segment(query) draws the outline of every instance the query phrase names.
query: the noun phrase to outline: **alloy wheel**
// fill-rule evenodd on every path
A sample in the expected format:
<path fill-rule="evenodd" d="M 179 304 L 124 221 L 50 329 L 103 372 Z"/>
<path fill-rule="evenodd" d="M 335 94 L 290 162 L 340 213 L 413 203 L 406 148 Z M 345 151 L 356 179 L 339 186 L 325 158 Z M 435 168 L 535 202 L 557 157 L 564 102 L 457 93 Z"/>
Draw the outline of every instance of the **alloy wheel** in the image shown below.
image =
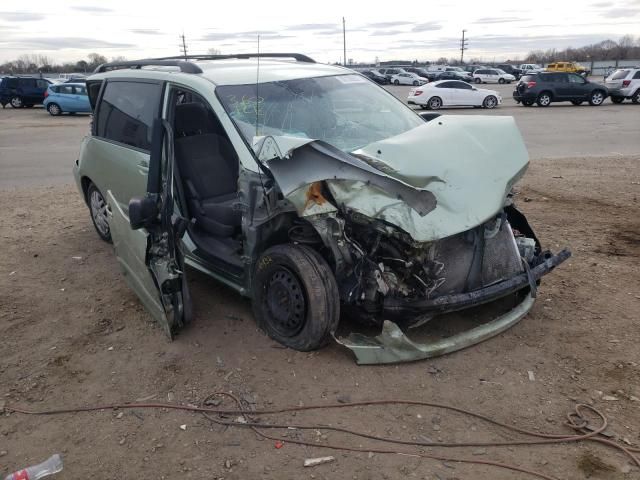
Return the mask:
<path fill-rule="evenodd" d="M 21 98 L 16 96 L 10 99 L 10 103 L 13 108 L 22 108 L 23 106 L 23 102 Z"/>
<path fill-rule="evenodd" d="M 100 192 L 96 189 L 91 192 L 90 201 L 90 208 L 96 229 L 105 237 L 109 236 L 110 232 L 107 213 L 107 204 Z"/>

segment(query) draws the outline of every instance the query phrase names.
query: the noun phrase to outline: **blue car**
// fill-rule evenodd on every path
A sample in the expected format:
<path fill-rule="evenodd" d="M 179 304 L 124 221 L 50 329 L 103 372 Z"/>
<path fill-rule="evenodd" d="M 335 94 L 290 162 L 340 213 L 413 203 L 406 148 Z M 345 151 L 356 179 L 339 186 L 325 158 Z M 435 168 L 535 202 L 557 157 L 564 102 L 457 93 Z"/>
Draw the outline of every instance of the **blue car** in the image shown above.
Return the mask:
<path fill-rule="evenodd" d="M 91 112 L 91 108 L 85 84 L 81 83 L 64 83 L 53 85 L 48 87 L 45 97 L 44 106 L 51 115 L 56 116 L 60 115 L 65 112 L 73 114 L 77 112 Z"/>

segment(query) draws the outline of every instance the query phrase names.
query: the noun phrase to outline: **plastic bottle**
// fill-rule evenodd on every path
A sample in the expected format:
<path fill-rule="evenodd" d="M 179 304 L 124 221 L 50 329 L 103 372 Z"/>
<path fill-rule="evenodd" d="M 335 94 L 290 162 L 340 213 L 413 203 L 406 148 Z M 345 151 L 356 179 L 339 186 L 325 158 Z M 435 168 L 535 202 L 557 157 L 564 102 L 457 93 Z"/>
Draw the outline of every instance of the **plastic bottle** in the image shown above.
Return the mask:
<path fill-rule="evenodd" d="M 59 472 L 63 469 L 63 464 L 61 456 L 58 454 L 54 454 L 48 459 L 40 464 L 28 467 L 10 474 L 4 478 L 6 480 L 37 480 Z"/>

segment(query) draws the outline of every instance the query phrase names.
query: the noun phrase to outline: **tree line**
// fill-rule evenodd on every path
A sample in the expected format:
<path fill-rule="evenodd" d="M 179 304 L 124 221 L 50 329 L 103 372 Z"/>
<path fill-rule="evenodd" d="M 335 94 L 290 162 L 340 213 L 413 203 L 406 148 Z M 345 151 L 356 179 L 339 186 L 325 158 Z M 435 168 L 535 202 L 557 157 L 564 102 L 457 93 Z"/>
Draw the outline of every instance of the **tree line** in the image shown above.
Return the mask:
<path fill-rule="evenodd" d="M 0 64 L 0 73 L 14 74 L 37 73 L 39 72 L 44 73 L 90 73 L 99 65 L 111 61 L 121 61 L 126 60 L 125 57 L 120 56 L 109 59 L 103 55 L 96 53 L 90 53 L 87 58 L 74 62 L 57 63 L 54 59 L 46 55 L 40 54 L 25 54 L 20 56 L 15 60 L 10 61 Z"/>

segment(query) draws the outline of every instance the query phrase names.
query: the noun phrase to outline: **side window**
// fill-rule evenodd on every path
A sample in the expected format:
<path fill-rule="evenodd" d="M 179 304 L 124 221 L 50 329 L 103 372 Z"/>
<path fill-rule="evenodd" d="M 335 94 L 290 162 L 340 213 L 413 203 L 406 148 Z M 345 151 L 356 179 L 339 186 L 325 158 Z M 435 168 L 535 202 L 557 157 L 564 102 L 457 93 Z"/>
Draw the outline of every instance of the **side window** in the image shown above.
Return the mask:
<path fill-rule="evenodd" d="M 640 79 L 640 70 L 638 70 L 634 75 L 632 78 L 635 79 Z"/>
<path fill-rule="evenodd" d="M 74 94 L 83 95 L 87 95 L 87 91 L 85 87 L 81 86 L 74 86 Z"/>
<path fill-rule="evenodd" d="M 465 82 L 457 82 L 457 88 L 465 90 L 472 90 L 473 88 L 471 85 Z"/>
<path fill-rule="evenodd" d="M 58 93 L 65 94 L 72 94 L 74 93 L 73 88 L 73 86 L 65 85 L 61 85 L 63 86 L 58 87 Z"/>
<path fill-rule="evenodd" d="M 97 136 L 145 150 L 149 150 L 151 143 L 151 127 L 154 119 L 159 113 L 161 98 L 162 86 L 156 83 L 117 81 L 109 81 L 106 85 L 99 107 L 97 115 Z"/>
<path fill-rule="evenodd" d="M 580 76 L 575 74 L 570 74 L 569 76 L 568 74 L 569 81 L 570 83 L 581 84 L 585 83 L 584 79 Z"/>
<path fill-rule="evenodd" d="M 91 108 L 92 106 L 92 110 L 95 110 L 98 96 L 102 85 L 102 81 L 91 81 L 87 83 L 88 92 Z"/>
<path fill-rule="evenodd" d="M 36 86 L 36 79 L 30 78 L 22 78 L 24 79 L 20 79 L 20 86 L 23 88 L 35 88 Z"/>
<path fill-rule="evenodd" d="M 37 81 L 36 79 L 36 84 L 37 88 L 42 89 L 47 89 L 49 84 L 48 83 L 47 81 L 42 79 L 38 79 Z"/>

